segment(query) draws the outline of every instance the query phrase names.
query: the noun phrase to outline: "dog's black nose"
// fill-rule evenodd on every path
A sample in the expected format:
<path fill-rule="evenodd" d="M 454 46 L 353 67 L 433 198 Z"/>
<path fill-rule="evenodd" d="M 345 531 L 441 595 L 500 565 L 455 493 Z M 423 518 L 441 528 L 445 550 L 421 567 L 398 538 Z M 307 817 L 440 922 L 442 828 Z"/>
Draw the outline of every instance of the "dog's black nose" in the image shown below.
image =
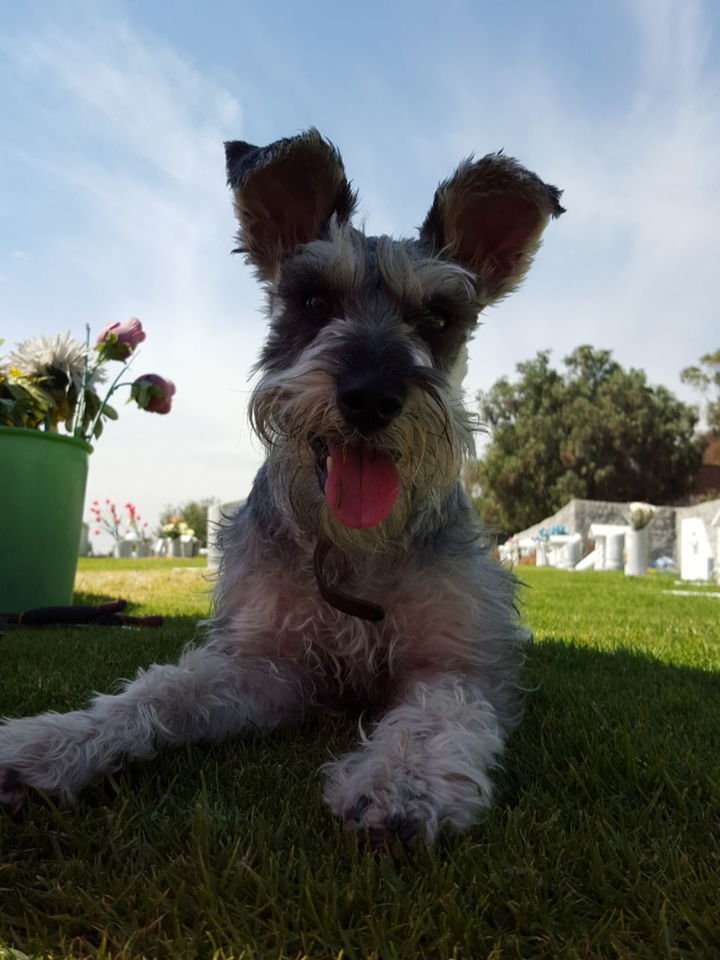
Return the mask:
<path fill-rule="evenodd" d="M 381 372 L 371 374 L 365 373 L 346 376 L 342 382 L 338 384 L 337 395 L 338 408 L 347 422 L 361 432 L 367 434 L 388 426 L 399 414 L 403 407 L 406 395 L 406 389 L 402 382 Z"/>

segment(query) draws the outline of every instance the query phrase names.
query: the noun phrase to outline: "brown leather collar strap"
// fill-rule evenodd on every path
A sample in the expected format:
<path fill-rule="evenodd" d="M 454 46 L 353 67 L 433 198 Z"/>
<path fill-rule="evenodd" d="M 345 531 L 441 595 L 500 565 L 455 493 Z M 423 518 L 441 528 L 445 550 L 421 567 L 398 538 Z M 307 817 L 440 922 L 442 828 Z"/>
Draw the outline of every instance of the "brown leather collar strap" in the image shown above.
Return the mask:
<path fill-rule="evenodd" d="M 351 596 L 331 586 L 326 582 L 323 569 L 323 565 L 332 545 L 327 541 L 319 541 L 314 553 L 314 571 L 319 591 L 324 600 L 343 613 L 373 622 L 379 622 L 384 618 L 385 614 L 384 608 L 380 605 Z"/>

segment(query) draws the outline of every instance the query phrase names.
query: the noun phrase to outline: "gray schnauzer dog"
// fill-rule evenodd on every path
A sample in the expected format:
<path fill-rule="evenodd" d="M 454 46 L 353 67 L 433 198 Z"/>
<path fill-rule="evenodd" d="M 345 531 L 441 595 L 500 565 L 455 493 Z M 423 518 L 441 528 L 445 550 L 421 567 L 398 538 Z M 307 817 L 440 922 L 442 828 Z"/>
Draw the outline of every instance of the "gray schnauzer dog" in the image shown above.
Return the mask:
<path fill-rule="evenodd" d="M 467 829 L 492 799 L 490 772 L 520 714 L 522 697 L 518 676 L 527 634 L 516 619 L 514 577 L 488 557 L 489 544 L 458 481 L 474 435 L 460 394 L 469 342 L 481 310 L 510 292 L 524 278 L 548 220 L 561 214 L 560 192 L 501 153 L 466 161 L 439 187 L 416 240 L 370 237 L 350 223 L 356 201 L 337 150 L 314 129 L 261 149 L 241 141 L 226 143 L 227 169 L 239 226 L 239 245 L 267 290 L 270 328 L 258 365 L 262 375 L 250 402 L 251 423 L 268 451 L 246 503 L 222 532 L 223 554 L 207 642 L 185 651 L 176 665 L 152 665 L 116 695 L 95 696 L 87 710 L 8 720 L 0 727 L 0 802 L 17 812 L 32 788 L 65 802 L 97 775 L 117 769 L 124 758 L 151 757 L 163 747 L 302 720 L 311 710 L 361 704 L 375 713 L 377 721 L 355 751 L 326 764 L 325 800 L 333 814 L 380 846 L 422 837 L 430 843 L 442 828 Z"/>

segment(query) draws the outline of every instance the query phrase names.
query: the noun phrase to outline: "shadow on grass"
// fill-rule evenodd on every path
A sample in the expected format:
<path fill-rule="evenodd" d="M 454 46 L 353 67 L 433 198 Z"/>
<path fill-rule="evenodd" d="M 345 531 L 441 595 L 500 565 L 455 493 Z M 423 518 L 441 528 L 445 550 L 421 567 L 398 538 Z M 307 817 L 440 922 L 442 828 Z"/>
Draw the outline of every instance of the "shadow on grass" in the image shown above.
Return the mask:
<path fill-rule="evenodd" d="M 716 718 L 720 710 L 720 697 L 717 674 L 670 665 L 629 651 L 604 652 L 554 641 L 537 644 L 530 653 L 524 680 L 535 689 L 529 693 L 524 720 L 512 737 L 502 769 L 496 774 L 498 807 L 506 809 L 540 802 L 564 805 L 591 815 L 627 803 L 638 809 L 660 794 L 675 812 L 687 815 L 699 802 L 711 809 L 718 803 L 720 788 L 720 756 Z M 223 778 L 220 772 L 239 762 L 254 771 L 252 797 L 237 796 L 237 804 L 254 804 L 266 809 L 287 803 L 296 787 L 305 793 L 310 782 L 319 799 L 322 784 L 317 769 L 330 759 L 357 747 L 359 718 L 368 732 L 374 718 L 353 708 L 345 714 L 314 714 L 299 729 L 283 728 L 264 735 L 255 730 L 215 745 L 195 744 L 182 750 L 183 778 L 191 782 L 205 776 Z M 178 751 L 170 750 L 158 764 L 132 763 L 120 779 L 121 788 L 167 790 L 178 775 Z M 163 661 L 160 637 L 154 650 L 152 633 L 143 639 L 143 661 Z M 195 627 L 192 618 L 178 618 L 188 638 Z M 289 793 L 277 796 L 276 784 L 282 780 Z"/>
<path fill-rule="evenodd" d="M 584 769 L 594 792 L 589 802 L 601 802 L 604 791 L 616 791 L 624 777 L 635 783 L 640 769 L 664 769 L 670 776 L 720 780 L 720 756 L 716 718 L 720 713 L 720 686 L 716 673 L 670 665 L 627 650 L 605 652 L 552 639 L 532 646 L 523 678 L 529 691 L 524 719 L 511 738 L 503 768 L 497 776 L 500 802 L 512 806 L 531 784 L 553 790 L 559 779 L 566 784 L 578 779 Z M 2 637 L 5 682 L 0 701 L 0 714 L 15 716 L 48 710 L 82 709 L 93 692 L 118 690 L 118 678 L 128 678 L 153 663 L 173 663 L 187 643 L 204 641 L 196 616 L 168 616 L 163 627 L 155 629 L 94 626 L 16 630 Z M 311 718 L 300 732 L 289 730 L 274 734 L 268 743 L 292 743 L 292 737 L 301 736 L 306 760 L 314 766 L 355 747 L 358 737 L 358 710 L 335 714 Z M 113 599 L 98 594 L 77 594 L 76 603 L 98 604 Z M 203 745 L 196 752 L 198 769 L 203 766 Z M 227 746 L 228 756 L 232 753 L 240 736 Z M 374 718 L 363 714 L 363 725 L 367 728 Z M 251 732 L 248 741 L 257 744 L 262 739 Z"/>
<path fill-rule="evenodd" d="M 609 652 L 553 640 L 536 643 L 530 651 L 524 677 L 530 689 L 524 720 L 511 739 L 508 759 L 501 777 L 504 801 L 511 804 L 531 783 L 549 790 L 583 787 L 588 805 L 602 804 L 622 791 L 669 779 L 700 789 L 709 787 L 717 799 L 720 781 L 720 746 L 716 719 L 720 712 L 720 686 L 718 673 L 674 665 L 626 649 Z"/>
<path fill-rule="evenodd" d="M 716 883 L 711 826 L 718 808 L 717 675 L 673 666 L 626 651 L 610 653 L 546 640 L 531 649 L 525 677 L 532 687 L 525 719 L 511 739 L 494 808 L 477 828 L 401 865 L 371 859 L 347 842 L 323 806 L 319 765 L 357 743 L 356 717 L 317 716 L 299 730 L 283 729 L 264 736 L 255 731 L 217 744 L 190 744 L 126 766 L 124 771 L 85 791 L 71 811 L 34 810 L 23 825 L 0 824 L 1 847 L 6 871 L 0 927 L 19 946 L 77 942 L 77 956 L 101 956 L 106 930 L 117 957 L 210 955 L 205 930 L 220 944 L 249 944 L 250 956 L 327 956 L 345 943 L 349 960 L 371 956 L 500 956 L 499 943 L 508 958 L 586 957 L 590 941 L 597 956 L 710 957 L 718 924 L 708 904 Z M 173 659 L 195 629 L 194 617 L 183 617 L 175 630 L 108 632 L 89 641 L 76 630 L 54 645 L 38 644 L 14 692 L 19 705 L 50 675 L 41 710 L 58 694 L 57 684 L 74 671 L 75 707 L 85 704 L 77 690 L 108 689 L 107 677 L 132 676 L 136 667 Z"/>
<path fill-rule="evenodd" d="M 88 605 L 97 606 L 120 599 L 125 599 L 118 596 L 93 593 L 75 592 L 73 598 L 73 606 L 81 606 Z M 128 610 L 133 606 L 132 602 L 128 600 Z"/>

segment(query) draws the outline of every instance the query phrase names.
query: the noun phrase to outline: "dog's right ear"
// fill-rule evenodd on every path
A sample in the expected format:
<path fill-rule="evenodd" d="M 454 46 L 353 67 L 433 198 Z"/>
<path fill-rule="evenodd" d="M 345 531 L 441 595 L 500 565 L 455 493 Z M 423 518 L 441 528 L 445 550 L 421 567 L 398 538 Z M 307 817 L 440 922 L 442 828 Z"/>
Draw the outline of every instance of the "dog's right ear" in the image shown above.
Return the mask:
<path fill-rule="evenodd" d="M 523 279 L 539 246 L 541 235 L 550 218 L 556 218 L 565 211 L 560 202 L 561 190 L 545 183 L 513 159 L 497 152 L 476 161 L 470 159 L 461 164 L 454 176 L 439 185 L 432 206 L 420 230 L 420 242 L 434 255 L 454 260 L 477 276 L 479 294 L 484 304 L 491 303 L 513 290 Z"/>
<path fill-rule="evenodd" d="M 357 199 L 346 177 L 341 157 L 336 148 L 322 137 L 316 129 L 312 128 L 298 136 L 281 140 L 265 147 L 257 147 L 242 141 L 225 142 L 228 183 L 234 191 L 234 207 L 239 223 L 238 252 L 245 252 L 264 280 L 272 280 L 283 257 L 300 245 L 321 236 L 333 214 L 342 222 L 350 219 Z"/>

